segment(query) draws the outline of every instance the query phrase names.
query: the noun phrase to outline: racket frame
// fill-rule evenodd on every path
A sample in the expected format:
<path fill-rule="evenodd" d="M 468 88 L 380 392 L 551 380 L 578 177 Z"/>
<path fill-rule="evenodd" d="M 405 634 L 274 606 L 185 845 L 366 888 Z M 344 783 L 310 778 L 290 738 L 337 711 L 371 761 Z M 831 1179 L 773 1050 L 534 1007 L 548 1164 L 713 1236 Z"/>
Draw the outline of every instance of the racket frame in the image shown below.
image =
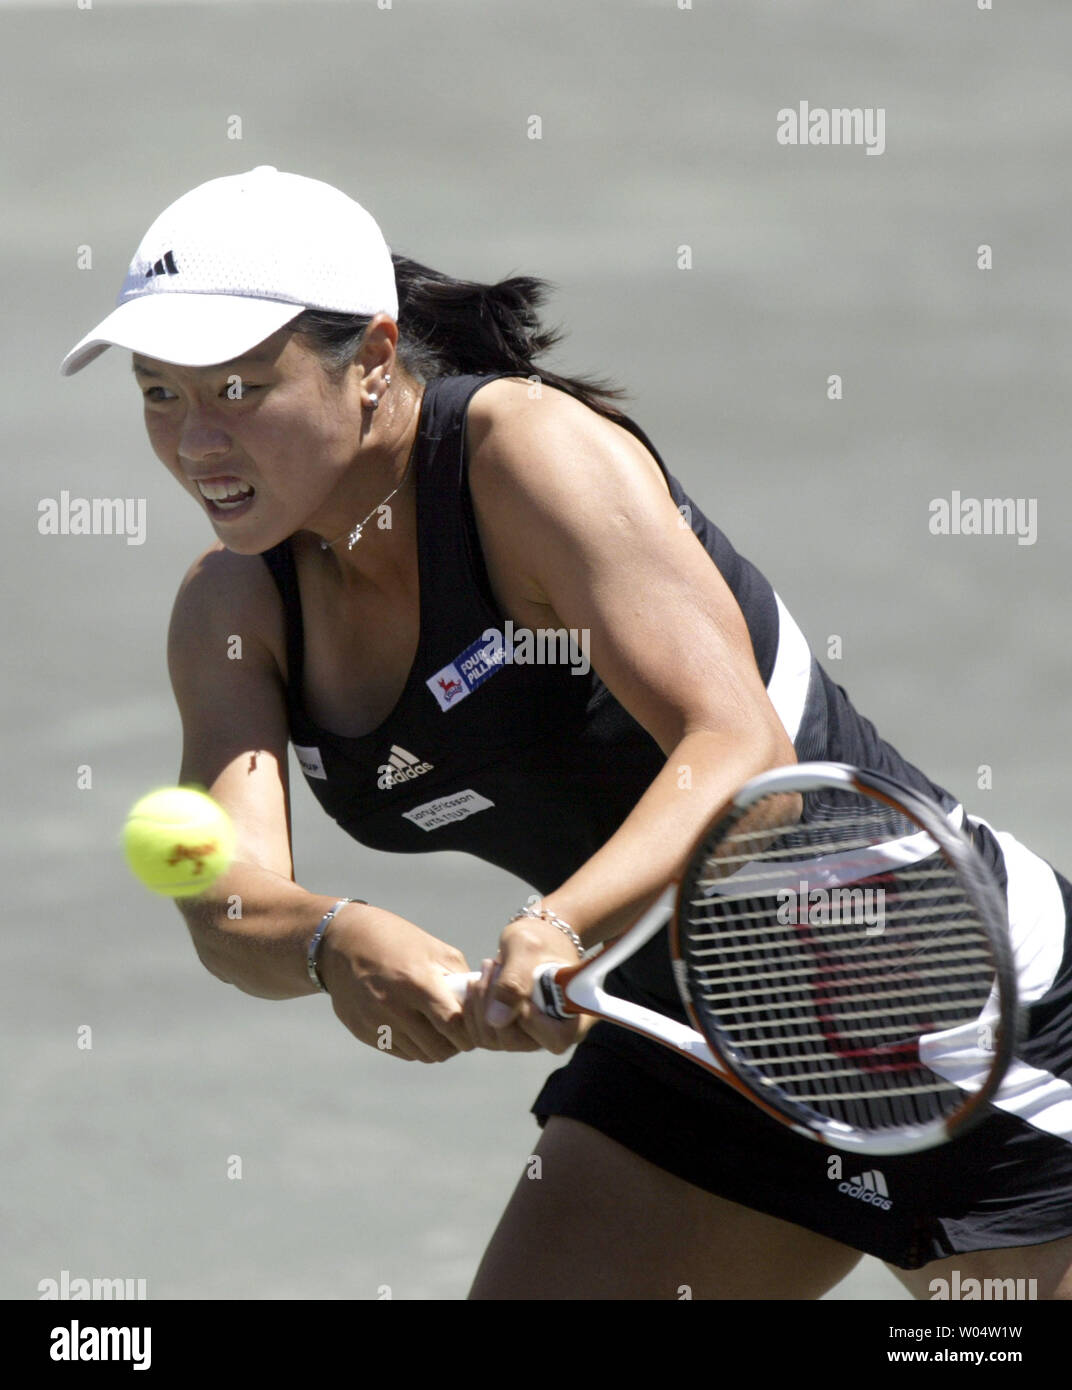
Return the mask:
<path fill-rule="evenodd" d="M 1001 1086 L 1022 1030 L 1005 900 L 984 864 L 966 837 L 927 799 L 887 775 L 835 762 L 810 762 L 771 770 L 750 780 L 699 837 L 678 883 L 668 933 L 673 973 L 687 1013 L 721 1067 L 720 1076 L 760 1108 L 801 1134 L 838 1149 L 878 1155 L 893 1155 L 920 1151 L 942 1144 L 963 1133 L 982 1118 L 987 1104 Z M 682 944 L 682 923 L 689 907 L 686 900 L 693 871 L 703 864 L 705 847 L 714 834 L 725 835 L 754 805 L 769 795 L 818 791 L 832 786 L 876 798 L 921 827 L 957 873 L 963 889 L 986 927 L 995 963 L 995 988 L 998 1006 L 993 1049 L 985 1081 L 954 1114 L 897 1130 L 868 1134 L 814 1112 L 801 1124 L 801 1108 L 753 1088 L 735 1069 L 734 1058 L 722 1049 L 693 1002 Z"/>
<path fill-rule="evenodd" d="M 711 819 L 695 843 L 682 872 L 628 930 L 603 944 L 598 953 L 571 964 L 548 963 L 535 972 L 532 999 L 543 1012 L 560 1020 L 587 1014 L 626 1028 L 666 1046 L 717 1076 L 772 1118 L 798 1134 L 843 1151 L 880 1156 L 919 1152 L 950 1140 L 977 1122 L 999 1087 L 1013 1055 L 1022 1026 L 1004 899 L 970 842 L 930 801 L 887 775 L 826 761 L 787 765 L 755 776 Z M 994 955 L 999 1010 L 992 1059 L 986 1080 L 954 1114 L 901 1130 L 867 1133 L 756 1090 L 734 1071 L 733 1058 L 724 1055 L 693 1003 L 682 949 L 681 924 L 689 882 L 714 832 L 725 834 L 759 801 L 771 794 L 805 793 L 831 787 L 877 798 L 921 827 L 960 875 L 965 892 L 987 927 Z M 692 1027 L 605 991 L 606 977 L 665 927 L 668 933 L 672 972 Z M 470 980 L 481 978 L 478 972 L 450 977 L 450 988 L 462 1000 Z"/>

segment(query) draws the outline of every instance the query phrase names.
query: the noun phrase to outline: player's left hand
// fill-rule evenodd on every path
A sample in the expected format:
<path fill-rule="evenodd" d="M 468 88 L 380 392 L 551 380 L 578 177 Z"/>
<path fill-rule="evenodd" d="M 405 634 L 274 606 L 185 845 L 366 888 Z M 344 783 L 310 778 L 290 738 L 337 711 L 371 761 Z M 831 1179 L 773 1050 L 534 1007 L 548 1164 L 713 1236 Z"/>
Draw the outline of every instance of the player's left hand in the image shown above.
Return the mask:
<path fill-rule="evenodd" d="M 470 981 L 464 1005 L 464 1021 L 470 1039 L 474 1047 L 490 1050 L 523 1051 L 539 1051 L 542 1044 L 523 1029 L 518 1019 L 505 1015 L 507 1021 L 497 1028 L 488 1020 L 488 1010 L 492 1008 L 492 1017 L 497 1016 L 494 1006 L 494 992 L 498 979 L 500 967 L 498 961 L 485 959 L 482 963 L 480 979 Z"/>

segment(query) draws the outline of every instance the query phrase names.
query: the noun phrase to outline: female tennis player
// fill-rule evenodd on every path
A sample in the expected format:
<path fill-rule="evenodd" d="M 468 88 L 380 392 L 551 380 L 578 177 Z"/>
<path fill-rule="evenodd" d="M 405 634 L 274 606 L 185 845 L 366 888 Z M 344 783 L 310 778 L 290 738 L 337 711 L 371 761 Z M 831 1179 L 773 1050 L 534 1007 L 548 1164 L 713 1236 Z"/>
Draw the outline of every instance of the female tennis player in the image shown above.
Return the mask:
<path fill-rule="evenodd" d="M 930 1297 L 936 1278 L 1034 1280 L 1038 1298 L 1072 1297 L 1072 886 L 1012 838 L 973 820 L 976 841 L 1007 893 L 1029 1027 L 1013 1074 L 981 1126 L 943 1148 L 837 1174 L 829 1150 L 794 1135 L 685 1060 L 619 1027 L 551 1023 L 526 1002 L 533 969 L 620 933 L 657 897 L 714 811 L 755 773 L 800 759 L 832 759 L 888 772 L 954 812 L 958 802 L 887 745 L 816 662 L 780 596 L 684 494 L 644 433 L 614 405 L 621 392 L 536 365 L 555 340 L 538 322 L 545 284 L 523 277 L 488 286 L 456 281 L 390 251 L 371 216 L 338 189 L 266 166 L 195 187 L 154 221 L 134 256 L 116 309 L 64 359 L 70 375 L 112 344 L 130 350 L 152 449 L 209 520 L 219 539 L 191 565 L 175 600 L 168 658 L 185 737 L 181 781 L 202 784 L 232 813 L 240 841 L 236 865 L 208 894 L 181 904 L 200 958 L 213 974 L 260 998 L 288 998 L 326 988 L 340 1021 L 362 1042 L 375 1045 L 389 1028 L 392 1058 L 441 1063 L 473 1048 L 575 1050 L 535 1099 L 543 1179 L 521 1181 L 477 1274 L 473 1298 L 678 1298 L 816 1298 L 841 1281 L 865 1251 L 884 1259 L 915 1296 Z M 293 880 L 286 768 L 288 738 L 320 805 L 360 843 L 402 853 L 462 849 L 515 873 L 540 894 L 504 930 L 463 1007 L 444 985 L 445 974 L 469 969 L 461 951 L 380 905 L 304 889 Z M 617 973 L 617 992 L 683 1018 L 661 935 Z M 243 900 L 241 921 L 226 914 L 230 894 Z"/>

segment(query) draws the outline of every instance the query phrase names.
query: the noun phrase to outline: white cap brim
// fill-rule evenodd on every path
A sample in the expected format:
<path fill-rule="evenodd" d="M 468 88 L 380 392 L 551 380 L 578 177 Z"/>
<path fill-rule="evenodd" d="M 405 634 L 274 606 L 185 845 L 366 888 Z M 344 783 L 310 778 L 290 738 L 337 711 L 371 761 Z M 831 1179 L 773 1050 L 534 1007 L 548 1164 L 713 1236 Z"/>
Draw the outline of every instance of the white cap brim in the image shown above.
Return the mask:
<path fill-rule="evenodd" d="M 202 367 L 230 362 L 258 345 L 305 311 L 305 305 L 269 299 L 248 298 L 225 294 L 186 294 L 170 292 L 147 294 L 120 305 L 68 353 L 60 367 L 61 375 L 72 376 L 111 346 L 123 347 L 149 358 L 181 366 Z"/>

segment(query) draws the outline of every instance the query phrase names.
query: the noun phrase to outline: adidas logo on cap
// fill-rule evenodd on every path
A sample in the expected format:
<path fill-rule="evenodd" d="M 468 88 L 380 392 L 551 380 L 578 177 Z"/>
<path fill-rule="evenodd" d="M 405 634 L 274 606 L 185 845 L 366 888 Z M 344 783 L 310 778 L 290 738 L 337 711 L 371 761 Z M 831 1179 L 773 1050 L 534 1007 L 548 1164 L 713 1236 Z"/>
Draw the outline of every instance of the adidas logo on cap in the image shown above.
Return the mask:
<path fill-rule="evenodd" d="M 169 250 L 164 256 L 153 263 L 145 273 L 146 279 L 162 275 L 178 275 L 178 268 L 174 259 L 173 251 Z"/>

